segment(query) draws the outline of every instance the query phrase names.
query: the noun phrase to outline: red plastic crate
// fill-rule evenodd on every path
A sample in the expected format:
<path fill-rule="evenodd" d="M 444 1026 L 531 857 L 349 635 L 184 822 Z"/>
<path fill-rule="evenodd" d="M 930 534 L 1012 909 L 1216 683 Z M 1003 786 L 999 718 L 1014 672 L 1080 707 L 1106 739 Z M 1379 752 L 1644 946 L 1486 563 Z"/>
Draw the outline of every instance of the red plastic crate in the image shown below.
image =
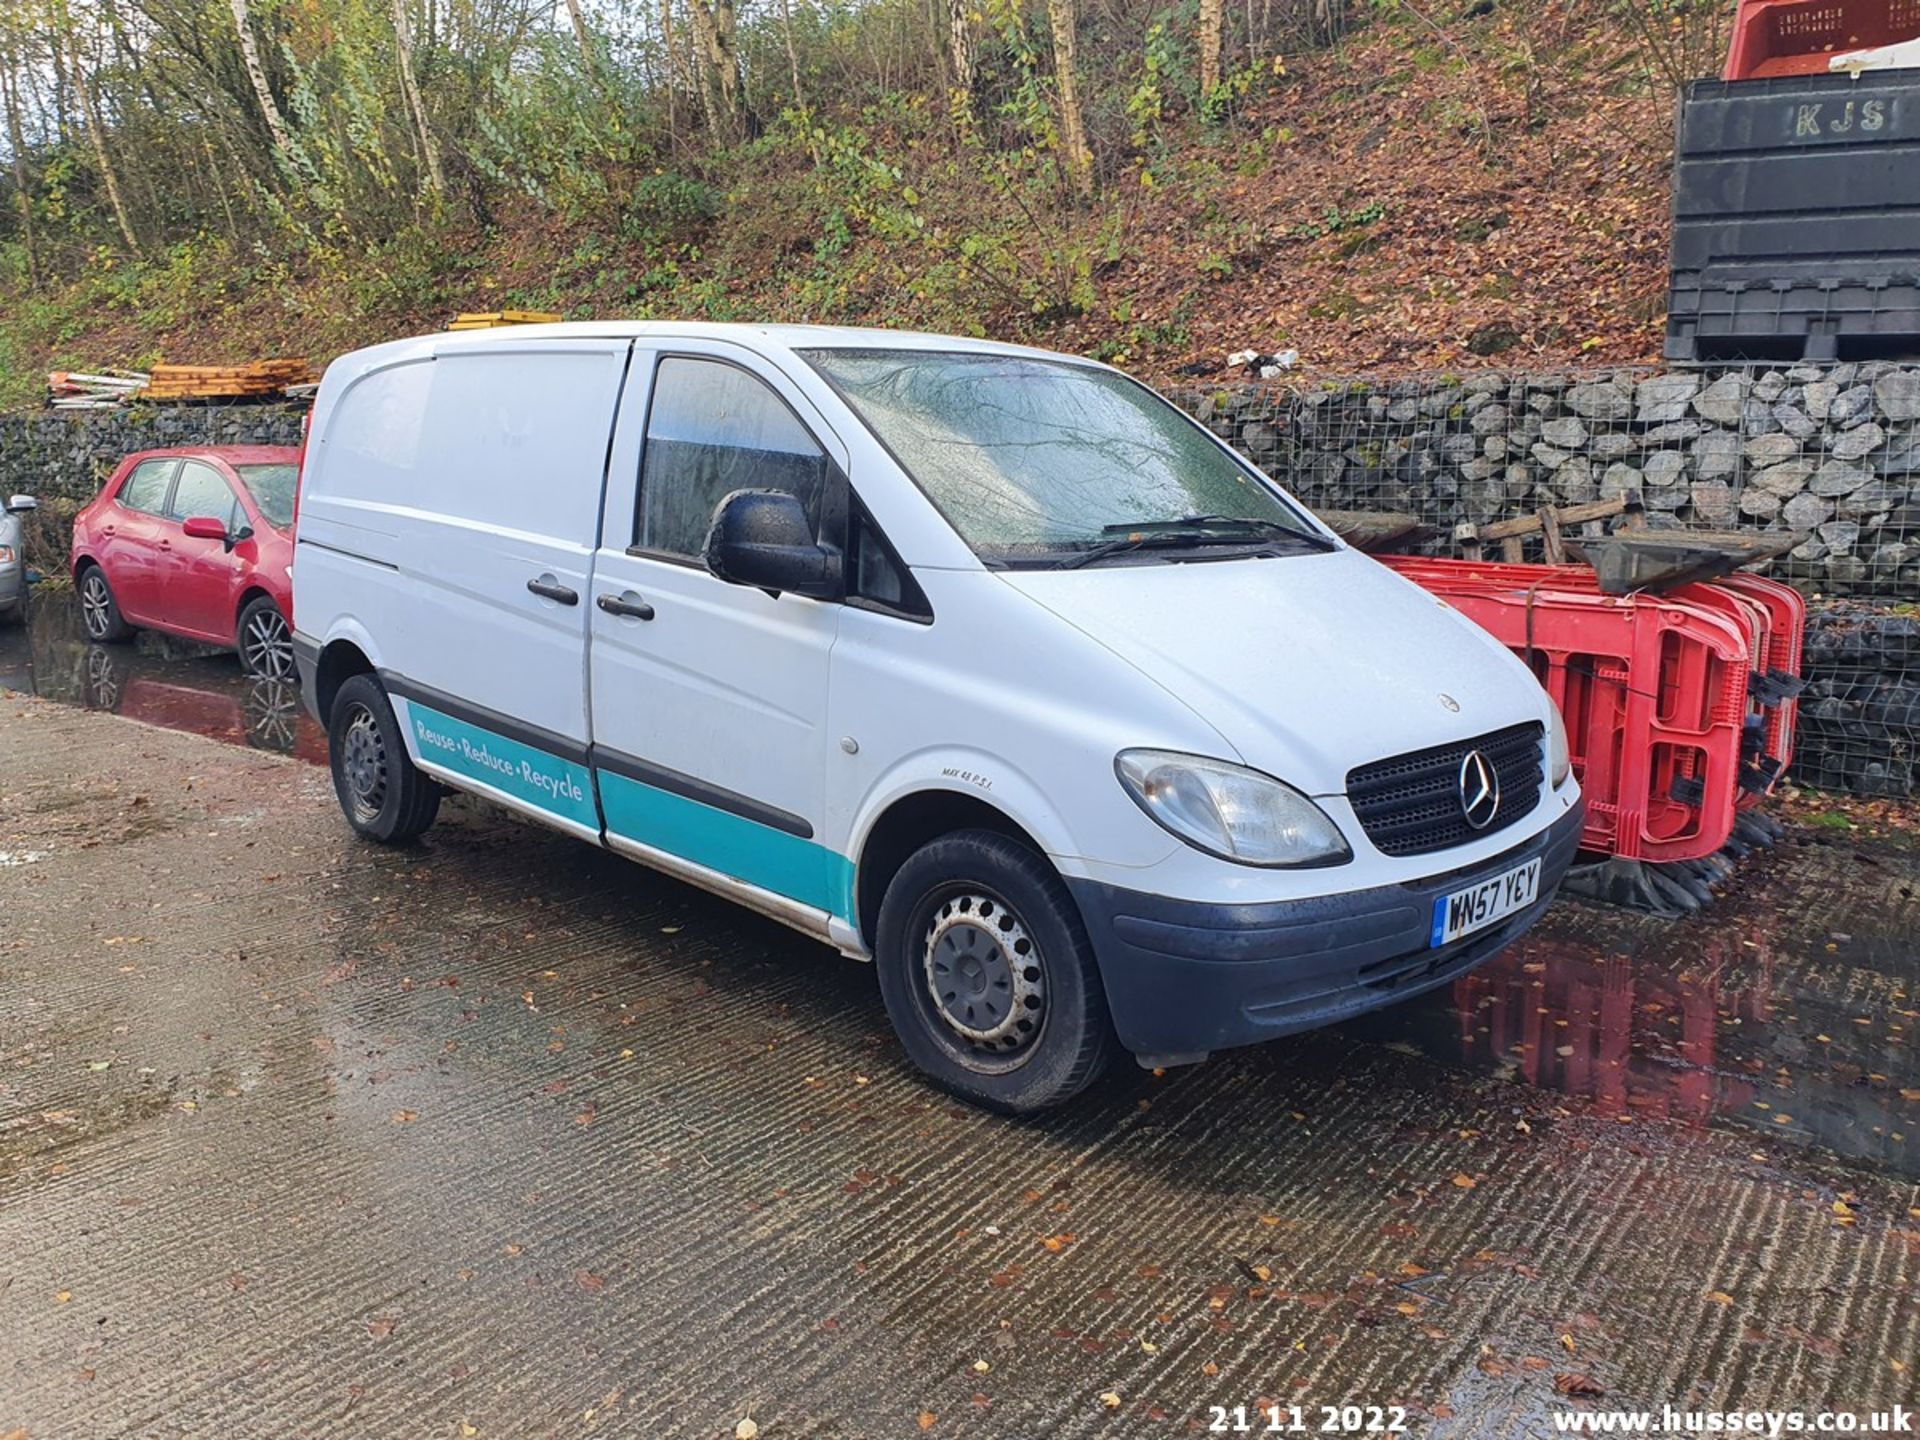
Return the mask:
<path fill-rule="evenodd" d="M 1920 0 L 1746 0 L 1739 6 L 1723 80 L 1732 81 L 1827 73 L 1832 55 L 1885 46 L 1920 37 Z"/>

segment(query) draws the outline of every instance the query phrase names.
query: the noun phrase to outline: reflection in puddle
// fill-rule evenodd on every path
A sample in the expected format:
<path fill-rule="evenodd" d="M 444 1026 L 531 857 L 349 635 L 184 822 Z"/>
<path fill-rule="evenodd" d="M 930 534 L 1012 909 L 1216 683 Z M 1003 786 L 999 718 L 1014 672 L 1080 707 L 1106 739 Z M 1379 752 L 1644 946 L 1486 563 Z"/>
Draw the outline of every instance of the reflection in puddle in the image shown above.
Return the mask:
<path fill-rule="evenodd" d="M 326 762 L 325 734 L 302 708 L 298 686 L 245 676 L 235 656 L 146 631 L 126 645 L 98 645 L 87 640 L 74 594 L 36 589 L 27 625 L 0 626 L 0 687 L 86 708 L 105 711 L 164 728 L 188 731 L 238 745 L 288 754 L 319 765 Z"/>
<path fill-rule="evenodd" d="M 1876 883 L 1870 903 L 1847 906 L 1848 879 L 1868 869 L 1882 882 L 1889 867 L 1920 876 L 1920 862 L 1896 853 L 1865 861 L 1850 849 L 1803 844 L 1766 859 L 1748 881 L 1749 893 L 1723 901 L 1720 913 L 1675 924 L 1565 904 L 1511 950 L 1442 991 L 1347 1028 L 1356 1037 L 1415 1046 L 1432 1059 L 1577 1097 L 1603 1114 L 1692 1125 L 1729 1124 L 1920 1176 L 1920 1056 L 1916 1056 L 1912 885 Z M 1823 893 L 1852 932 L 1827 930 L 1812 911 L 1786 918 L 1802 895 Z"/>

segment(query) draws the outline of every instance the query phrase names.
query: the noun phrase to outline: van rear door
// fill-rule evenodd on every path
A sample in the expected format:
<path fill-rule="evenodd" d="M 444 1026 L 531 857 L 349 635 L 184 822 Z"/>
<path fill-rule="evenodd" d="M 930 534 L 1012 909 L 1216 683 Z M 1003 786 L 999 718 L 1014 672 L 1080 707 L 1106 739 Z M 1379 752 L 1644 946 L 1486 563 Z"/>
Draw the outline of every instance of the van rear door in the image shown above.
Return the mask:
<path fill-rule="evenodd" d="M 325 477 L 303 504 L 300 542 L 348 555 L 369 563 L 350 565 L 353 585 L 333 587 L 326 603 L 378 638 L 380 671 L 416 759 L 424 768 L 597 841 L 600 823 L 585 759 L 588 742 L 585 653 L 590 577 L 610 435 L 631 345 L 629 339 L 502 339 L 476 345 L 464 342 L 362 375 L 344 394 L 323 438 Z"/>

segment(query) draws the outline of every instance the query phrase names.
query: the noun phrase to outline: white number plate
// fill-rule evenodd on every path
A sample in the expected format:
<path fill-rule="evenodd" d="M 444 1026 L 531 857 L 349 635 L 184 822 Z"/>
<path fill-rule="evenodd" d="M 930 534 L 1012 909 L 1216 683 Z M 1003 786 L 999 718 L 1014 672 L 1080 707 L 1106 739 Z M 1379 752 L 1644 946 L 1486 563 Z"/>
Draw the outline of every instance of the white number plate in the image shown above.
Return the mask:
<path fill-rule="evenodd" d="M 1537 857 L 1515 868 L 1465 889 L 1435 897 L 1429 946 L 1437 947 L 1490 925 L 1532 903 L 1537 898 L 1541 861 Z"/>

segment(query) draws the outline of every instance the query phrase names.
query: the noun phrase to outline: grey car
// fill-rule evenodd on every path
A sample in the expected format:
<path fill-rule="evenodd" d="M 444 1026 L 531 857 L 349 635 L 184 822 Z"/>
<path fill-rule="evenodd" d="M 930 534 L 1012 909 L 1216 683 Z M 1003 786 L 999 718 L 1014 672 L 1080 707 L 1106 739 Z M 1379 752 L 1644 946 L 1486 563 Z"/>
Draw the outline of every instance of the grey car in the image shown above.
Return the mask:
<path fill-rule="evenodd" d="M 27 586 L 23 526 L 23 515 L 37 508 L 37 500 L 30 495 L 18 494 L 9 499 L 4 512 L 0 514 L 0 623 L 11 623 L 25 616 Z"/>

